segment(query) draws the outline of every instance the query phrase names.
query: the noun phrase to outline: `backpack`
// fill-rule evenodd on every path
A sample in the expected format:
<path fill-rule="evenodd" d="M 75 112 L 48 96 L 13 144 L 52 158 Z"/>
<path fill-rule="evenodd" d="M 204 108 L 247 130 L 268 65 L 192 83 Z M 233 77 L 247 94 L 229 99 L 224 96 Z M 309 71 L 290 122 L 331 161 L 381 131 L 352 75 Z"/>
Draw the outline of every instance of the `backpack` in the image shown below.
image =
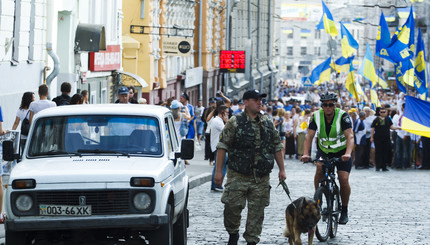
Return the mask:
<path fill-rule="evenodd" d="M 29 119 L 27 118 L 30 111 L 28 111 L 25 117 L 22 121 L 21 126 L 21 135 L 25 135 L 26 136 L 28 135 L 30 126 Z"/>

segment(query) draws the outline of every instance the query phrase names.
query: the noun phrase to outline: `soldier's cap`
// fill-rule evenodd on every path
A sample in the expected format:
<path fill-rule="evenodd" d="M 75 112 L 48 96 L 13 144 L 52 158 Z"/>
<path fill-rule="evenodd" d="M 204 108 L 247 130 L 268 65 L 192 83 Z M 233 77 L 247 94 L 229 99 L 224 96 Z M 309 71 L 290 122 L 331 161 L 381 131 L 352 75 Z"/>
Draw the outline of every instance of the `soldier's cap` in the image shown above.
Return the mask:
<path fill-rule="evenodd" d="M 258 90 L 252 89 L 253 90 L 249 90 L 245 92 L 243 96 L 243 100 L 255 99 L 258 100 L 260 98 L 266 97 L 268 95 L 266 94 L 261 94 Z"/>
<path fill-rule="evenodd" d="M 243 100 L 241 100 L 237 103 L 240 104 L 244 104 Z"/>
<path fill-rule="evenodd" d="M 124 94 L 129 94 L 129 89 L 128 88 L 123 86 L 124 87 L 120 87 L 118 91 L 118 94 L 121 94 L 119 95 Z"/>
<path fill-rule="evenodd" d="M 209 100 L 209 103 L 216 103 L 217 99 L 213 97 L 212 96 Z"/>

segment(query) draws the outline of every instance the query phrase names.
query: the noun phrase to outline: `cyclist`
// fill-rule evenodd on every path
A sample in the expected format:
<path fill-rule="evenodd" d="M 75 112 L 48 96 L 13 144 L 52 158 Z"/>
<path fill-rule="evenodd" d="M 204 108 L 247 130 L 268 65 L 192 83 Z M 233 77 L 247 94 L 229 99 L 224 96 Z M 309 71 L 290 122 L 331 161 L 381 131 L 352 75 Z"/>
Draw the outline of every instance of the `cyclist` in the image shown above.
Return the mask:
<path fill-rule="evenodd" d="M 349 183 L 349 175 L 352 167 L 351 154 L 354 144 L 354 140 L 350 116 L 344 111 L 334 106 L 337 101 L 337 94 L 328 92 L 319 96 L 322 103 L 322 108 L 312 114 L 304 146 L 304 154 L 301 159 L 304 163 L 310 160 L 310 153 L 311 143 L 317 131 L 317 150 L 316 159 L 328 157 L 331 158 L 336 157 L 341 158 L 342 162 L 337 164 L 337 170 L 340 186 L 340 193 L 342 204 L 341 216 L 339 220 L 339 224 L 346 224 L 348 221 L 348 215 L 347 208 L 351 191 Z M 322 163 L 317 162 L 314 180 L 315 189 L 317 189 L 319 184 L 319 180 L 323 178 Z"/>

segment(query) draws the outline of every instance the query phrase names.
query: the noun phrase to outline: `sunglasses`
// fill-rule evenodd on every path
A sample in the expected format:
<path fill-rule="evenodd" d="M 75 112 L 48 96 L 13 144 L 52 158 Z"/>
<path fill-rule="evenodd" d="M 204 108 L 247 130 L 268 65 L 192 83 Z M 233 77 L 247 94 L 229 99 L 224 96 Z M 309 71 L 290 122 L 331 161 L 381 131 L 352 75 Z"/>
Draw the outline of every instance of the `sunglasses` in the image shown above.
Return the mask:
<path fill-rule="evenodd" d="M 380 111 L 380 113 L 386 113 L 386 111 Z"/>
<path fill-rule="evenodd" d="M 334 107 L 335 104 L 333 103 L 322 103 L 322 106 L 325 107 Z"/>

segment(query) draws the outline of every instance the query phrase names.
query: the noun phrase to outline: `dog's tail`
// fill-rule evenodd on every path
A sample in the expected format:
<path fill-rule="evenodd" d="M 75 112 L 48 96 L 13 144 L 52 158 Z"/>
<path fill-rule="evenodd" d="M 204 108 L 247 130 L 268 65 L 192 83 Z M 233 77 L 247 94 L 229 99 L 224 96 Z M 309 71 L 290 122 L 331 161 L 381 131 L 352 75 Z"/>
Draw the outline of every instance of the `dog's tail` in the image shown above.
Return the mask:
<path fill-rule="evenodd" d="M 283 233 L 284 238 L 285 237 L 289 237 L 290 235 L 288 228 L 285 228 L 284 232 Z"/>

